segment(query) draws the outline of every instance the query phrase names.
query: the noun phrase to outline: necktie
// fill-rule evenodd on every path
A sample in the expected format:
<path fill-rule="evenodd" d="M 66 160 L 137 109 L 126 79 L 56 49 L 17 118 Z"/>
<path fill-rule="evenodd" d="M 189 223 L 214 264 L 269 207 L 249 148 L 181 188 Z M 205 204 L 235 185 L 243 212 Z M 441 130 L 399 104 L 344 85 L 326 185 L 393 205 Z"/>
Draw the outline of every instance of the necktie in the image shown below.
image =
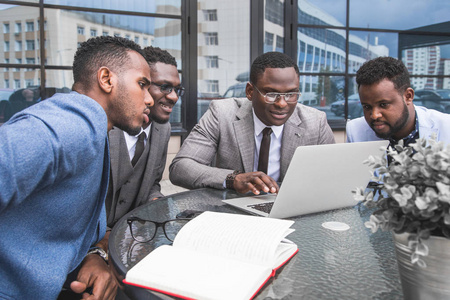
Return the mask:
<path fill-rule="evenodd" d="M 268 170 L 269 153 L 271 137 L 270 136 L 272 132 L 272 130 L 270 127 L 266 127 L 263 131 L 263 135 L 260 148 L 258 166 L 258 171 L 261 171 L 267 174 Z"/>
<path fill-rule="evenodd" d="M 134 167 L 137 162 L 142 154 L 144 150 L 144 141 L 146 137 L 146 136 L 145 132 L 142 132 L 138 137 L 138 139 L 136 143 L 135 152 L 134 156 L 131 162 L 133 167 Z"/>

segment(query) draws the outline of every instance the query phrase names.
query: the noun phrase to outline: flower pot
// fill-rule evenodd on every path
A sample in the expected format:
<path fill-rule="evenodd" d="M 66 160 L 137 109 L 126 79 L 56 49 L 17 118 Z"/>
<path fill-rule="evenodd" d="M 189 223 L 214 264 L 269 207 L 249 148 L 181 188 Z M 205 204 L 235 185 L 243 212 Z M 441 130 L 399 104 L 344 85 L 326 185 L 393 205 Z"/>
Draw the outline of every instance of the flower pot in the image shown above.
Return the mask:
<path fill-rule="evenodd" d="M 408 246 L 408 238 L 409 234 L 405 233 L 403 234 L 393 234 L 394 238 L 397 258 L 403 293 L 405 299 L 450 299 L 450 240 L 442 237 L 433 236 L 422 242 L 429 247 L 429 255 L 421 258 L 425 261 L 427 267 L 423 268 L 411 263 L 411 255 L 412 251 Z"/>

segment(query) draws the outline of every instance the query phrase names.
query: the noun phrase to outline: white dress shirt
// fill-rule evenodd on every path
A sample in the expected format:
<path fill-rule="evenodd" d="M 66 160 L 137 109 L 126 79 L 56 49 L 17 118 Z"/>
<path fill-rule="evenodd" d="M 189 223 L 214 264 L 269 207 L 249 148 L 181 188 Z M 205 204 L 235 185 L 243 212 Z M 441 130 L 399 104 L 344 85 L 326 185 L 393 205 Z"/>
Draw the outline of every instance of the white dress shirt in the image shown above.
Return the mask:
<path fill-rule="evenodd" d="M 258 168 L 259 154 L 263 133 L 264 128 L 268 127 L 272 128 L 271 140 L 270 145 L 269 156 L 268 171 L 268 175 L 278 182 L 280 175 L 281 151 L 281 142 L 284 125 L 276 126 L 266 126 L 263 122 L 259 120 L 252 108 L 253 114 L 254 125 L 255 133 L 255 149 L 253 171 L 257 171 Z"/>
<path fill-rule="evenodd" d="M 132 136 L 127 133 L 124 130 L 124 136 L 126 141 L 127 147 L 129 153 L 130 161 L 133 159 L 135 153 L 136 145 L 138 138 L 139 135 L 143 132 L 145 132 L 146 136 L 146 137 L 144 140 L 144 147 L 145 147 L 148 141 L 149 134 L 151 127 L 151 123 L 147 128 L 143 129 L 141 127 L 141 132 L 135 136 Z"/>

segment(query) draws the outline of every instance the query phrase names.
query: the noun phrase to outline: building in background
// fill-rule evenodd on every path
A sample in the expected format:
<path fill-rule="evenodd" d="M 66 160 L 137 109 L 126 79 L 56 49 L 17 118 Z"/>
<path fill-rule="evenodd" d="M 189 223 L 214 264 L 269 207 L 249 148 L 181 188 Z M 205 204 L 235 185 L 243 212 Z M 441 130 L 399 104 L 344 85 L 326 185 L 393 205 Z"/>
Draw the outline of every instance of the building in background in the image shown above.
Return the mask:
<path fill-rule="evenodd" d="M 103 35 L 111 35 L 124 37 L 134 41 L 144 47 L 152 44 L 154 36 L 144 32 L 111 25 L 99 22 L 88 13 L 78 12 L 56 9 L 47 9 L 45 17 L 45 39 L 44 43 L 45 51 L 45 65 L 71 66 L 73 62 L 73 56 L 80 43 L 92 37 Z M 17 6 L 0 11 L 0 17 L 4 33 L 0 35 L 0 42 L 3 46 L 4 51 L 0 51 L 0 59 L 6 63 L 38 65 L 41 59 L 40 55 L 39 12 L 35 7 Z M 0 83 L 3 82 L 3 87 L 17 89 L 41 85 L 39 68 L 6 68 L 0 74 Z M 71 88 L 73 81 L 72 72 L 65 71 L 57 72 L 46 72 L 46 87 Z"/>

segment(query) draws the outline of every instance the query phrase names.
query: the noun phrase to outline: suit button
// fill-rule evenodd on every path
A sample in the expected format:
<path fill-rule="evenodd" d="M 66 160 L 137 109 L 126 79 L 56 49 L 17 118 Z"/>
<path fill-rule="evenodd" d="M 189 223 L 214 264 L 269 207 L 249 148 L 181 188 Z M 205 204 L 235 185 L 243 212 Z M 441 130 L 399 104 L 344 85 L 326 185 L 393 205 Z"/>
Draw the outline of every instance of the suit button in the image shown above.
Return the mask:
<path fill-rule="evenodd" d="M 123 200 L 122 198 L 120 201 L 119 199 L 119 204 L 124 204 L 125 202 L 124 198 Z"/>

